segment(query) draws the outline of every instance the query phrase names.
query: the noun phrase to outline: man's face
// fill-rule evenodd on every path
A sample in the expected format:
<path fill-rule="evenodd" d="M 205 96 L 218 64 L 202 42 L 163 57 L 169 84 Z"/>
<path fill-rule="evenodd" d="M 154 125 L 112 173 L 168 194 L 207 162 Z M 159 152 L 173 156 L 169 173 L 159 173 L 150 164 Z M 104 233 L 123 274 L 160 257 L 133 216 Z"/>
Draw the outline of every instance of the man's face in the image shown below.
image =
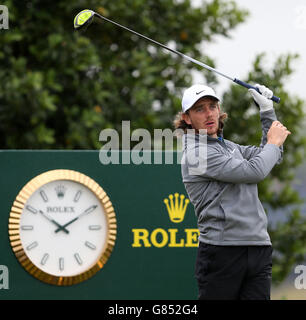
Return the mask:
<path fill-rule="evenodd" d="M 192 126 L 192 128 L 196 130 L 205 129 L 207 130 L 207 134 L 212 137 L 217 138 L 217 133 L 219 125 L 220 108 L 217 100 L 211 97 L 203 97 L 194 104 L 193 107 L 188 110 L 188 114 L 183 114 L 183 120 L 188 124 Z"/>

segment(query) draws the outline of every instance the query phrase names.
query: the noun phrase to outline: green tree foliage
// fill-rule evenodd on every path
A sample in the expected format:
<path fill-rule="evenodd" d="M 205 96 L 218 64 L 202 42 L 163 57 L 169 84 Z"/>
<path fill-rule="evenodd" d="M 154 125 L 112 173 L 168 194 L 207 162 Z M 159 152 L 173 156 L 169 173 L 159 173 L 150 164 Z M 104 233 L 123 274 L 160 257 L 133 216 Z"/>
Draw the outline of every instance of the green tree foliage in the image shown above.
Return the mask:
<path fill-rule="evenodd" d="M 274 167 L 268 178 L 259 183 L 259 197 L 264 204 L 264 208 L 269 215 L 276 215 L 277 209 L 281 209 L 286 212 L 287 219 L 285 223 L 278 222 L 277 227 L 270 226 L 269 231 L 272 241 L 274 250 L 273 261 L 273 283 L 279 283 L 291 272 L 294 264 L 305 262 L 306 254 L 306 217 L 302 215 L 301 208 L 303 201 L 297 191 L 293 189 L 292 184 L 294 178 L 295 168 L 301 164 L 305 157 L 306 144 L 305 127 L 305 102 L 289 93 L 285 87 L 286 81 L 293 72 L 292 64 L 299 56 L 290 54 L 278 56 L 273 66 L 269 68 L 265 62 L 265 54 L 260 54 L 256 58 L 246 81 L 253 84 L 257 83 L 264 84 L 274 90 L 274 94 L 281 98 L 281 104 L 274 104 L 278 120 L 286 126 L 292 133 L 287 139 L 284 145 L 284 157 L 282 163 Z M 229 114 L 224 131 L 225 137 L 243 145 L 259 145 L 262 134 L 259 114 L 259 110 L 245 90 L 239 86 L 232 85 L 229 91 L 224 94 L 223 101 L 223 109 Z M 278 217 L 271 217 L 273 220 Z"/>
<path fill-rule="evenodd" d="M 73 31 L 73 19 L 78 12 L 86 8 L 92 9 L 107 17 L 144 34 L 162 43 L 172 45 L 184 53 L 213 65 L 213 60 L 201 53 L 200 41 L 210 42 L 216 34 L 228 36 L 229 31 L 244 20 L 248 12 L 238 9 L 234 2 L 218 0 L 206 2 L 199 8 L 192 7 L 189 0 L 180 1 L 170 0 L 124 0 L 108 1 L 104 0 L 74 1 L 31 0 L 27 1 L 8 0 L 3 3 L 9 7 L 10 30 L 1 31 L 0 48 L 0 141 L 2 148 L 66 148 L 73 149 L 100 148 L 99 133 L 102 129 L 110 127 L 121 130 L 121 120 L 131 120 L 131 130 L 138 128 L 163 128 L 169 125 L 175 109 L 179 108 L 179 97 L 182 89 L 191 84 L 191 73 L 196 67 L 176 56 L 156 47 L 132 34 L 109 23 L 95 23 L 84 33 Z M 208 81 L 216 81 L 212 74 L 206 73 Z M 163 109 L 158 111 L 160 105 Z"/>

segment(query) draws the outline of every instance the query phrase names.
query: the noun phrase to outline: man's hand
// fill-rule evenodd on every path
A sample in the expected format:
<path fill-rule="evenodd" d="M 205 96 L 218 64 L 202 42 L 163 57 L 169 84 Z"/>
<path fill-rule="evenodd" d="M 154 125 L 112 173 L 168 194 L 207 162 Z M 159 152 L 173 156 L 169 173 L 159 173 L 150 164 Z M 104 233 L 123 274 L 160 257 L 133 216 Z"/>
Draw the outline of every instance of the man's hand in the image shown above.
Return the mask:
<path fill-rule="evenodd" d="M 273 122 L 267 134 L 267 143 L 270 144 L 274 144 L 278 146 L 279 147 L 284 143 L 288 135 L 292 133 L 291 132 L 287 130 L 288 129 L 284 126 L 278 121 L 273 121 Z"/>
<path fill-rule="evenodd" d="M 267 111 L 273 109 L 273 103 L 271 99 L 273 95 L 273 92 L 269 89 L 266 87 L 262 85 L 256 84 L 255 87 L 257 87 L 259 89 L 260 93 L 253 89 L 250 89 L 248 90 L 252 96 L 255 102 L 259 107 L 261 112 Z"/>

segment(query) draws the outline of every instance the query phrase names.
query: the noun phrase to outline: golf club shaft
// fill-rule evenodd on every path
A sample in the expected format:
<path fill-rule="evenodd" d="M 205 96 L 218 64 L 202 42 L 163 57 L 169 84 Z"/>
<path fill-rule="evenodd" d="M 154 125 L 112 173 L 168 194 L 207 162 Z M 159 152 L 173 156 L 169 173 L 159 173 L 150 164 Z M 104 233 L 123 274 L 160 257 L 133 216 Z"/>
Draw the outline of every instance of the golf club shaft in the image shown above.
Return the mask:
<path fill-rule="evenodd" d="M 96 16 L 101 19 L 111 23 L 126 30 L 159 46 L 169 51 L 178 55 L 183 58 L 204 68 L 211 71 L 216 73 L 244 87 L 249 89 L 253 89 L 260 93 L 259 89 L 251 85 L 236 78 L 231 77 L 203 63 L 184 54 L 174 49 L 172 49 L 163 44 L 156 41 L 135 31 L 124 26 L 101 15 L 95 12 L 95 16 Z M 280 98 L 276 96 L 274 96 L 270 99 L 278 104 L 280 102 Z"/>

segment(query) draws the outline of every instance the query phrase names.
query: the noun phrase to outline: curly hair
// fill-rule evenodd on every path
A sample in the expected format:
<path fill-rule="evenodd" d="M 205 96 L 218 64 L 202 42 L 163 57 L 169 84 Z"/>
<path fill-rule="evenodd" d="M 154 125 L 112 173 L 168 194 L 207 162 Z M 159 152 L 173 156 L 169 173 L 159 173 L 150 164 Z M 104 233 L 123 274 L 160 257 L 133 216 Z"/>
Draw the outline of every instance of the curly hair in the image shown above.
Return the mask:
<path fill-rule="evenodd" d="M 192 126 L 188 124 L 184 121 L 182 115 L 185 113 L 181 112 L 178 112 L 175 117 L 173 124 L 176 130 L 177 129 L 182 129 L 185 134 L 187 130 L 188 129 L 192 129 Z M 222 132 L 225 124 L 224 121 L 228 118 L 228 114 L 222 111 L 220 113 L 219 120 L 219 124 L 218 128 L 217 135 L 220 135 Z M 188 111 L 186 111 L 185 114 L 188 114 Z"/>

